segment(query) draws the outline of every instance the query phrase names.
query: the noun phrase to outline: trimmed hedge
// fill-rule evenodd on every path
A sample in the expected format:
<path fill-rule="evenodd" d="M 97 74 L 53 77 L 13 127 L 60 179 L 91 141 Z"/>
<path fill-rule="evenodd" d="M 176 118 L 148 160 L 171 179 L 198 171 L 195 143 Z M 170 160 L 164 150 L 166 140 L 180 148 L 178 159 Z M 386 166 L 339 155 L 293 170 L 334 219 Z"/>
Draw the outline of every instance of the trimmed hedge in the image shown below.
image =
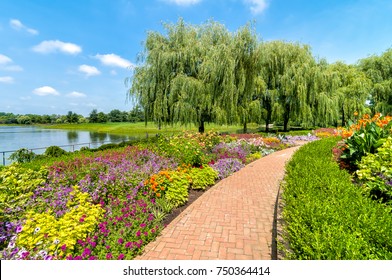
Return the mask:
<path fill-rule="evenodd" d="M 300 148 L 295 154 L 287 166 L 287 172 L 282 194 L 284 206 L 282 214 L 284 222 L 283 229 L 283 242 L 280 242 L 279 247 L 284 250 L 285 258 L 289 259 L 348 260 L 392 259 L 392 221 L 391 208 L 376 202 L 365 196 L 360 188 L 352 183 L 350 175 L 339 167 L 333 159 L 331 150 L 337 143 L 338 138 L 328 138 L 310 143 Z"/>

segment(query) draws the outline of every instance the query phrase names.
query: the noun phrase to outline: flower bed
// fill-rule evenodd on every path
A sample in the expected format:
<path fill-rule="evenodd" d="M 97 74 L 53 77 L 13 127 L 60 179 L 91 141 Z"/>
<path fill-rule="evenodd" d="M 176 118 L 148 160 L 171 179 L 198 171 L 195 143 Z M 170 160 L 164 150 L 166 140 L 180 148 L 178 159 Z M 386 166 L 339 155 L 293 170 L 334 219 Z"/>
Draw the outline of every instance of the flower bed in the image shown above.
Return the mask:
<path fill-rule="evenodd" d="M 2 259 L 67 259 L 71 260 L 118 259 L 132 259 L 142 252 L 144 246 L 158 235 L 163 227 L 162 221 L 173 209 L 187 203 L 189 189 L 203 190 L 240 169 L 246 164 L 273 151 L 260 137 L 241 138 L 231 137 L 222 137 L 215 133 L 201 134 L 186 134 L 170 137 L 161 137 L 153 145 L 146 143 L 134 146 L 91 153 L 60 160 L 34 171 L 21 165 L 15 164 L 0 170 L 1 195 L 0 252 Z M 288 145 L 276 138 L 278 145 Z"/>

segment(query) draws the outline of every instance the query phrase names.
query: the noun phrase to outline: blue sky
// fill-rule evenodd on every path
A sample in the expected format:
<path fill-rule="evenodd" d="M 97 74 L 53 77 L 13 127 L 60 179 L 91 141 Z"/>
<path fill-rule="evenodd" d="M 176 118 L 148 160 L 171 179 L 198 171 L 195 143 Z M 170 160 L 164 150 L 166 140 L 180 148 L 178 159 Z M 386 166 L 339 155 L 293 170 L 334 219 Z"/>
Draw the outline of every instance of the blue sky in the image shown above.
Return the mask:
<path fill-rule="evenodd" d="M 308 0 L 106 0 L 82 0 L 76 1 L 54 0 L 0 0 L 0 112 L 12 112 L 18 114 L 65 114 L 70 110 L 86 116 L 95 108 L 106 113 L 113 109 L 130 110 L 133 104 L 126 102 L 126 87 L 123 80 L 132 75 L 132 66 L 137 64 L 137 56 L 142 50 L 147 31 L 151 30 L 163 32 L 162 22 L 176 23 L 180 16 L 188 23 L 201 24 L 210 19 L 223 23 L 231 32 L 255 19 L 257 32 L 263 41 L 280 40 L 309 44 L 316 57 L 325 58 L 331 63 L 339 60 L 349 63 L 354 63 L 359 59 L 374 54 L 380 54 L 392 46 L 392 1 L 386 0 Z"/>

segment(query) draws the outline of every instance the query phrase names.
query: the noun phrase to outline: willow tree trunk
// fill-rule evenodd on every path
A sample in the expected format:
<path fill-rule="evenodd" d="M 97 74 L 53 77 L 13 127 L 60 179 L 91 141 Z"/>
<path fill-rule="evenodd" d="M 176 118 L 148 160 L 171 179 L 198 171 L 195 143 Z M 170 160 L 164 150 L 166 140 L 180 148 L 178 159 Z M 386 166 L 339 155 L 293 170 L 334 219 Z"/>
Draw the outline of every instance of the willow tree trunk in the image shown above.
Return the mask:
<path fill-rule="evenodd" d="M 346 123 L 345 119 L 344 108 L 342 105 L 342 127 L 344 127 Z"/>
<path fill-rule="evenodd" d="M 204 133 L 205 131 L 205 127 L 204 122 L 202 119 L 199 123 L 199 128 L 198 129 L 199 133 Z"/>

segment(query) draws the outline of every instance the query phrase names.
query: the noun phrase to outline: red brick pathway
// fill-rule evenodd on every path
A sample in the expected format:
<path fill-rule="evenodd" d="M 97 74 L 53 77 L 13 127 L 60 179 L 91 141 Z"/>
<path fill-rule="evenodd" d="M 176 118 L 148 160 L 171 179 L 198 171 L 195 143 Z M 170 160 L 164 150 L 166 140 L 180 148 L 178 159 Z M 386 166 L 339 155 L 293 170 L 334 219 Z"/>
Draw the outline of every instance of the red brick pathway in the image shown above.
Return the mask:
<path fill-rule="evenodd" d="M 228 260 L 242 260 L 246 259 L 259 260 L 271 260 L 272 234 L 275 204 L 280 182 L 284 175 L 285 163 L 299 147 L 298 146 L 273 153 L 250 164 L 239 171 L 218 183 L 201 196 L 187 208 L 163 230 L 157 240 L 147 245 L 143 254 L 136 259 L 143 260 L 156 260 L 160 259 L 169 260 L 207 260 L 211 259 Z"/>

